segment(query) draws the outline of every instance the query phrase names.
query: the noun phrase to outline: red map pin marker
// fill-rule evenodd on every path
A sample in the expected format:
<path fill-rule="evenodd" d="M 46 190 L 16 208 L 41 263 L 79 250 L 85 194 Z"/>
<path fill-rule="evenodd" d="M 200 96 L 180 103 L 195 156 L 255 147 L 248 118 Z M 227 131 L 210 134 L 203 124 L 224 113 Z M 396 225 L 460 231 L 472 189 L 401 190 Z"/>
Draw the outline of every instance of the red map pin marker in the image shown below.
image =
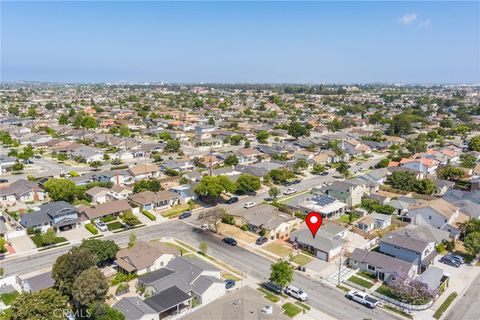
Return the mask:
<path fill-rule="evenodd" d="M 306 220 L 305 221 L 308 227 L 312 234 L 313 238 L 315 238 L 315 236 L 322 223 L 322 217 L 319 213 L 315 212 L 311 212 L 306 216 Z"/>

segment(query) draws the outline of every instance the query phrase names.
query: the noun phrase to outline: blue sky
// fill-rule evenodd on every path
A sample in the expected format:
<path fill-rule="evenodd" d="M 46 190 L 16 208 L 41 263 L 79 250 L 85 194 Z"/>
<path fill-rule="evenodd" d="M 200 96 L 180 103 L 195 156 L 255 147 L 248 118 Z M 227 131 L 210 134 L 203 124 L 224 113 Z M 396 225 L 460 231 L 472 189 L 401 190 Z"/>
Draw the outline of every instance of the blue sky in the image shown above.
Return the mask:
<path fill-rule="evenodd" d="M 385 82 L 398 83 L 480 83 L 480 4 L 475 2 L 272 2 L 10 2 L 1 1 L 1 81 L 28 80 L 70 82 L 162 81 L 177 82 L 233 82 L 350 83 Z"/>

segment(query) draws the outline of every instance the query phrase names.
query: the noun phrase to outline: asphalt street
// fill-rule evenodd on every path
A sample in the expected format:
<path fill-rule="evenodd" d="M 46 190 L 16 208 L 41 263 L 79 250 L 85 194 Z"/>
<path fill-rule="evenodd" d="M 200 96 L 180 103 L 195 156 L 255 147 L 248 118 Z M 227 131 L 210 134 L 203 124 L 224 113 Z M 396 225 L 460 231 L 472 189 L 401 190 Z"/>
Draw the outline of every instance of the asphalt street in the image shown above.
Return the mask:
<path fill-rule="evenodd" d="M 480 310 L 479 306 L 480 296 L 480 275 L 475 278 L 468 290 L 462 295 L 456 298 L 460 300 L 453 305 L 448 313 L 443 320 L 476 320 L 480 319 Z"/>

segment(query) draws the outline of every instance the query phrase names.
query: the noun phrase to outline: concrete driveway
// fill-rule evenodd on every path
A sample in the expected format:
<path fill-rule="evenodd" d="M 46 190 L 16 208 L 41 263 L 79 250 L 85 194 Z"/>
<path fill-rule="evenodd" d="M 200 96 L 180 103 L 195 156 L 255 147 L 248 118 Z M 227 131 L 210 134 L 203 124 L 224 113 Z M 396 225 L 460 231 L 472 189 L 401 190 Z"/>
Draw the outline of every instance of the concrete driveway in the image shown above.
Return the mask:
<path fill-rule="evenodd" d="M 9 239 L 9 241 L 15 250 L 16 254 L 29 253 L 31 253 L 36 252 L 36 248 L 37 249 L 35 245 L 32 241 L 29 236 L 25 235 L 24 235 L 22 236 L 21 236 Z"/>
<path fill-rule="evenodd" d="M 64 237 L 72 244 L 76 244 L 81 243 L 82 240 L 87 239 L 93 236 L 84 226 L 81 226 L 76 229 L 65 231 L 59 233 L 56 235 L 60 237 Z"/>

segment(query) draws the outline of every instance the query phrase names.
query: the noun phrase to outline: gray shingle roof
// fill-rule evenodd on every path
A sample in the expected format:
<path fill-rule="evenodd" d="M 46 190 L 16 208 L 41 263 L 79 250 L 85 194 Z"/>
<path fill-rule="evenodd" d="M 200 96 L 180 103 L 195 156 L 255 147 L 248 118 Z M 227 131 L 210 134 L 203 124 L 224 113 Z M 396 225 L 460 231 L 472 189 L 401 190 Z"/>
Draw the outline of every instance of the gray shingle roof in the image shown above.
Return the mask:
<path fill-rule="evenodd" d="M 137 297 L 127 297 L 122 299 L 118 302 L 113 305 L 112 307 L 117 310 L 121 311 L 127 320 L 138 320 L 143 316 L 147 314 L 156 314 L 157 312 L 144 302 L 144 301 Z"/>

